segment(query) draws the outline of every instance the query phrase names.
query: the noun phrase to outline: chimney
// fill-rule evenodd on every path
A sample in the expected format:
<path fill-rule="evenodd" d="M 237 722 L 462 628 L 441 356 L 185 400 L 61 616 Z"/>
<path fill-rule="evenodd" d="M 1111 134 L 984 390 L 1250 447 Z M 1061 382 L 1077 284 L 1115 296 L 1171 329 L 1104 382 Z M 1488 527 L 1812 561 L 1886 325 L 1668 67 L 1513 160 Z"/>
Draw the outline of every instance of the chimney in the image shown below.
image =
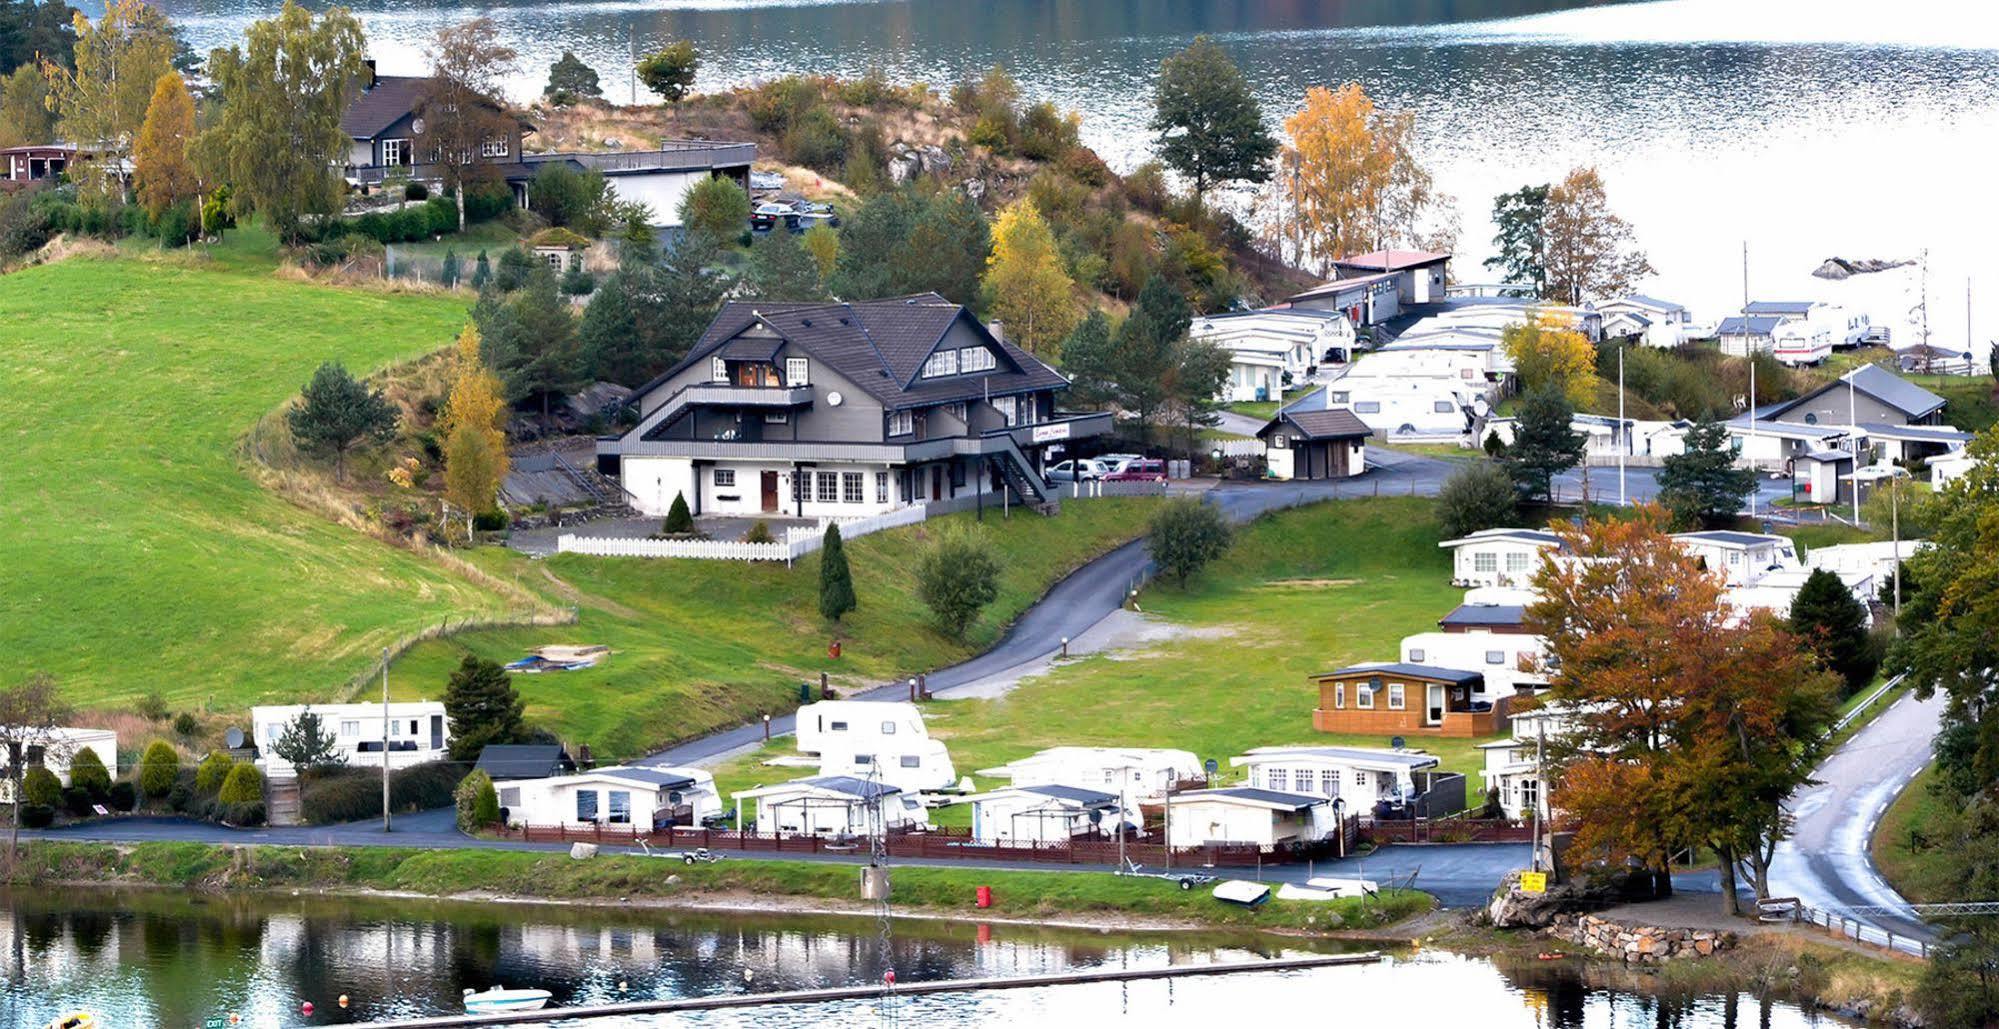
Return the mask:
<path fill-rule="evenodd" d="M 364 74 L 362 86 L 364 91 L 373 88 L 377 81 L 377 69 L 376 60 L 372 58 L 365 58 L 364 63 Z"/>

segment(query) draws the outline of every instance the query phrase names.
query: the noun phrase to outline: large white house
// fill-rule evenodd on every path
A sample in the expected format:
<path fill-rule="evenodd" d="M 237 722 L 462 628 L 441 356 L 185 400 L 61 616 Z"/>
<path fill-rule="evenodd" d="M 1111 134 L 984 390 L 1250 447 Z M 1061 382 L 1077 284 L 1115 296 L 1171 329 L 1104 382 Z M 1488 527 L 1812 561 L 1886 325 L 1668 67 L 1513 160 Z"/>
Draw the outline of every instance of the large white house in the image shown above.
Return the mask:
<path fill-rule="evenodd" d="M 674 825 L 699 825 L 722 814 L 722 806 L 711 774 L 696 768 L 615 766 L 569 775 L 497 783 L 499 801 L 509 825 L 628 826 L 642 832 Z"/>
<path fill-rule="evenodd" d="M 1549 531 L 1520 528 L 1496 528 L 1476 532 L 1464 537 L 1442 542 L 1438 545 L 1452 553 L 1453 567 L 1452 581 L 1454 585 L 1526 588 L 1539 570 L 1546 554 L 1559 551 L 1563 545 L 1559 536 Z"/>
<path fill-rule="evenodd" d="M 70 786 L 70 768 L 77 755 L 87 749 L 95 754 L 115 781 L 119 773 L 117 757 L 117 736 L 113 730 L 77 727 L 54 727 L 32 734 L 42 742 L 28 747 L 20 757 L 26 768 L 40 766 L 52 772 L 64 787 Z M 13 803 L 13 786 L 10 774 L 0 780 L 0 802 Z M 8 748 L 0 748 L 0 770 L 11 771 L 16 755 Z"/>
<path fill-rule="evenodd" d="M 1206 315 L 1195 318 L 1190 327 L 1190 338 L 1214 342 L 1232 355 L 1230 374 L 1221 398 L 1230 402 L 1281 400 L 1286 384 L 1304 381 L 1320 364 L 1349 362 L 1357 340 L 1353 326 L 1343 313 L 1292 308 L 1280 308 Z"/>
<path fill-rule="evenodd" d="M 1079 836 L 1115 834 L 1124 823 L 1142 828 L 1142 820 L 1135 805 L 1113 793 L 1078 787 L 1057 785 L 1008 786 L 971 797 L 973 840 L 982 843 L 1018 842 L 1065 843 Z"/>
<path fill-rule="evenodd" d="M 1178 783 L 1201 778 L 1205 772 L 1202 761 L 1190 751 L 1164 748 L 1141 748 L 1057 746 L 994 768 L 980 769 L 976 775 L 1009 780 L 1015 786 L 1058 785 L 1084 787 L 1116 793 L 1131 799 L 1157 796 Z"/>
<path fill-rule="evenodd" d="M 820 776 L 878 777 L 880 781 L 912 793 L 949 788 L 956 783 L 956 773 L 944 742 L 929 737 L 918 706 L 906 702 L 841 700 L 803 705 L 796 714 L 796 738 L 799 752 L 818 757 Z"/>
<path fill-rule="evenodd" d="M 1197 847 L 1210 844 L 1252 844 L 1266 846 L 1289 843 L 1310 843 L 1330 838 L 1339 830 L 1330 798 L 1320 795 L 1239 786 L 1195 791 L 1172 796 L 1166 816 L 1168 845 L 1179 847 Z"/>
<path fill-rule="evenodd" d="M 1371 811 L 1377 802 L 1385 801 L 1399 806 L 1413 802 L 1420 792 L 1413 773 L 1431 770 L 1440 765 L 1437 757 L 1418 751 L 1352 747 L 1296 745 L 1257 747 L 1230 759 L 1231 767 L 1246 769 L 1246 785 L 1263 790 L 1342 799 L 1348 812 L 1359 814 Z"/>
<path fill-rule="evenodd" d="M 1700 560 L 1708 570 L 1722 573 L 1728 586 L 1738 586 L 1762 578 L 1773 572 L 1803 568 L 1795 546 L 1787 536 L 1726 530 L 1712 530 L 1673 534 L 1673 538 L 1683 551 Z"/>
<path fill-rule="evenodd" d="M 928 827 L 928 812 L 915 795 L 885 783 L 848 776 L 819 776 L 799 779 L 733 793 L 739 826 L 745 826 L 743 804 L 746 799 L 753 803 L 756 832 L 842 836 L 873 835 L 883 830 Z M 878 820 L 872 809 L 879 806 Z"/>
<path fill-rule="evenodd" d="M 449 721 L 442 701 L 393 702 L 385 708 L 379 703 L 315 705 L 263 706 L 252 707 L 253 741 L 258 751 L 257 763 L 269 777 L 291 778 L 297 770 L 274 752 L 273 746 L 298 716 L 309 709 L 321 722 L 322 731 L 332 735 L 340 761 L 351 766 L 380 768 L 386 744 L 389 766 L 394 769 L 447 758 L 450 738 Z"/>
<path fill-rule="evenodd" d="M 1681 345 L 1689 339 L 1690 320 L 1687 308 L 1680 304 L 1639 294 L 1633 294 L 1595 304 L 1594 308 L 1602 317 L 1602 332 L 1605 339 L 1634 338 L 1643 345 L 1655 348 L 1673 348 Z"/>

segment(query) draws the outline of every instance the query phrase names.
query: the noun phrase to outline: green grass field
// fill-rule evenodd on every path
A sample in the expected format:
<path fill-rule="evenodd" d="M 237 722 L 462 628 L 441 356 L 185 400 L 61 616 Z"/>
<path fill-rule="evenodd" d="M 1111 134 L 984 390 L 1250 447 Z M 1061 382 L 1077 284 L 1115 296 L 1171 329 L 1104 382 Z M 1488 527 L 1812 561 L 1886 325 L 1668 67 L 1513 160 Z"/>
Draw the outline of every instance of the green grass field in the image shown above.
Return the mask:
<path fill-rule="evenodd" d="M 1182 589 L 1157 582 L 1140 596 L 1143 610 L 1190 631 L 1144 650 L 1082 658 L 1023 684 L 1002 699 L 937 702 L 925 706 L 926 724 L 948 747 L 961 776 L 1058 744 L 1171 746 L 1221 762 L 1250 746 L 1313 742 L 1386 747 L 1386 737 L 1315 734 L 1310 725 L 1318 696 L 1306 676 L 1353 662 L 1396 659 L 1402 636 L 1428 630 L 1463 598 L 1449 583 L 1449 565 L 1428 500 L 1381 498 L 1319 504 L 1265 518 L 1243 530 L 1229 553 Z M 791 748 L 788 740 L 764 753 L 737 760 L 717 771 L 723 793 L 795 774 L 792 770 L 763 768 L 758 761 Z M 1468 793 L 1477 791 L 1480 759 L 1472 740 L 1414 740 L 1411 744 L 1438 754 L 1445 770 L 1468 774 Z M 942 824 L 961 824 L 970 814 L 960 806 L 937 813 Z"/>
<path fill-rule="evenodd" d="M 241 232 L 215 259 L 73 259 L 0 277 L 0 373 L 10 385 L 0 409 L 0 432 L 8 441 L 7 532 L 0 536 L 0 646 L 15 656 L 16 676 L 43 670 L 57 677 L 72 704 L 117 706 L 156 690 L 178 705 L 234 710 L 254 702 L 322 695 L 367 666 L 381 647 L 427 623 L 501 609 L 501 598 L 438 566 L 299 509 L 255 485 L 235 456 L 237 441 L 256 420 L 294 395 L 320 361 L 336 358 L 358 373 L 448 344 L 465 317 L 464 301 L 334 288 L 280 279 L 260 237 Z"/>
<path fill-rule="evenodd" d="M 391 691 L 406 697 L 439 697 L 450 672 L 467 652 L 505 662 L 538 645 L 558 642 L 601 643 L 615 648 L 609 660 L 590 670 L 514 677 L 532 721 L 555 730 L 571 743 L 589 743 L 597 759 L 634 757 L 655 746 L 794 707 L 798 684 L 826 672 L 837 684 L 870 685 L 957 662 L 991 645 L 1010 622 L 1060 578 L 1091 558 L 1142 533 L 1153 499 L 1109 498 L 1066 503 L 1054 518 L 1019 512 L 1008 520 L 989 513 L 983 528 L 1004 568 L 1000 595 L 962 644 L 935 632 L 914 587 L 921 542 L 947 522 L 972 522 L 971 513 L 859 538 L 846 544 L 860 607 L 836 631 L 817 614 L 818 554 L 790 567 L 740 562 L 595 558 L 565 555 L 540 563 L 492 548 L 473 555 L 482 566 L 580 610 L 579 625 L 482 631 L 421 644 L 394 665 Z M 833 660 L 827 650 L 836 633 L 842 640 L 842 657 Z"/>
<path fill-rule="evenodd" d="M 1870 846 L 1873 858 L 1884 876 L 1903 896 L 1916 903 L 1949 899 L 1938 886 L 1949 879 L 1954 855 L 1938 847 L 1929 830 L 1929 825 L 1944 815 L 1951 800 L 1933 791 L 1931 787 L 1937 775 L 1933 764 L 1911 781 L 1878 821 Z"/>

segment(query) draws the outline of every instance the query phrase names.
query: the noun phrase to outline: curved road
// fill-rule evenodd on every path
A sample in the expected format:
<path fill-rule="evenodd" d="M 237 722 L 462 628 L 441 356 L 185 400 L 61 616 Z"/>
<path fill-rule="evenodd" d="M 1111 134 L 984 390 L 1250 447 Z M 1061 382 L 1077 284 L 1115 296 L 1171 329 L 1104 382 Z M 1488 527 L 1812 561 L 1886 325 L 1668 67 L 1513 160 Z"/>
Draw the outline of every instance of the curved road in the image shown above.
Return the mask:
<path fill-rule="evenodd" d="M 1819 784 L 1799 792 L 1788 805 L 1795 822 L 1791 838 L 1779 845 L 1770 870 L 1773 895 L 1795 896 L 1812 907 L 1837 914 L 1859 907 L 1890 909 L 1893 913 L 1870 913 L 1857 918 L 1874 929 L 1862 933 L 1872 942 L 1885 943 L 1888 931 L 1900 940 L 1934 940 L 1935 932 L 1884 879 L 1871 858 L 1870 843 L 1877 820 L 1907 784 L 1929 763 L 1945 700 L 1939 695 L 1922 702 L 1907 694 L 1876 717 L 1828 757 L 1814 773 Z"/>

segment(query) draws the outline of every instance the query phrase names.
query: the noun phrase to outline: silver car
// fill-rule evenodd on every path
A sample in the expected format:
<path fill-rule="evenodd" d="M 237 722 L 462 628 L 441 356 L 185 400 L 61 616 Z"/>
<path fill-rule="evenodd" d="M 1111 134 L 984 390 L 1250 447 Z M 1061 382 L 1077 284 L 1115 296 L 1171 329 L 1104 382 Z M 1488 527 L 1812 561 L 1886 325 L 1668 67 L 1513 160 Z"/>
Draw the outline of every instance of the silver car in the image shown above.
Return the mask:
<path fill-rule="evenodd" d="M 1109 471 L 1101 462 L 1093 459 L 1078 459 L 1064 461 L 1049 467 L 1046 477 L 1050 482 L 1061 482 L 1092 481 L 1102 478 Z"/>

